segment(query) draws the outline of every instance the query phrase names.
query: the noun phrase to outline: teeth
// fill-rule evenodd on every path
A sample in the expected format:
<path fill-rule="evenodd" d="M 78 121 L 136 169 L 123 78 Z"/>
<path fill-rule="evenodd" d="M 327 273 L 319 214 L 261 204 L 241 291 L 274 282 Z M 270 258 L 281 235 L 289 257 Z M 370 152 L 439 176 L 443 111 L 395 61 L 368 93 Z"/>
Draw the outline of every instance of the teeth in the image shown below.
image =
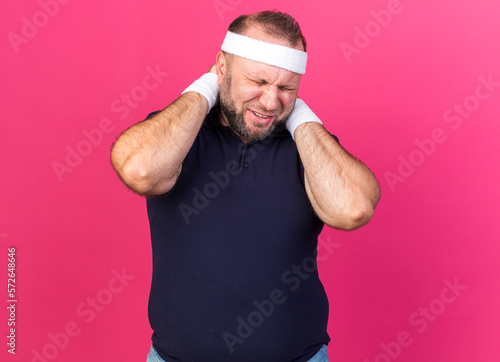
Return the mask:
<path fill-rule="evenodd" d="M 256 112 L 253 111 L 254 114 L 260 118 L 267 118 L 270 116 L 265 116 Z"/>

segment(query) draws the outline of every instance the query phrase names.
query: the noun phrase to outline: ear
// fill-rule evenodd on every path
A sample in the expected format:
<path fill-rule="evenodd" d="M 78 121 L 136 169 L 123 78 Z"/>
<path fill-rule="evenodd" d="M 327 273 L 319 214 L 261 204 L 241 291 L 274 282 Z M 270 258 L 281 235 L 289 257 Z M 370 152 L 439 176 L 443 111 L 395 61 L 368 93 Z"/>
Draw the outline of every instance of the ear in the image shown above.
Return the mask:
<path fill-rule="evenodd" d="M 222 51 L 217 52 L 216 61 L 216 72 L 218 76 L 218 80 L 217 81 L 218 85 L 221 85 L 224 77 L 227 72 L 227 61 L 228 61 L 225 55 Z"/>

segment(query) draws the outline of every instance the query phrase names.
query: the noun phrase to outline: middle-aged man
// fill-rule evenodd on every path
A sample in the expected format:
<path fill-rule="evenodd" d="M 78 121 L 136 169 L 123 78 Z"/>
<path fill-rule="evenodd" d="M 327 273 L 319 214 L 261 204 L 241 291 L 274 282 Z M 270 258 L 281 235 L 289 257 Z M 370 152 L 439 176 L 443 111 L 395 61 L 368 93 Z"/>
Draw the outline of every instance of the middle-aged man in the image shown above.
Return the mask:
<path fill-rule="evenodd" d="M 119 137 L 112 149 L 112 164 L 124 183 L 137 194 L 146 195 L 153 251 L 153 272 L 149 306 L 149 318 L 153 332 L 149 361 L 327 361 L 326 346 L 330 340 L 327 332 L 328 302 L 316 268 L 317 241 L 324 224 L 341 229 L 352 230 L 368 222 L 379 199 L 380 191 L 374 175 L 364 164 L 344 150 L 305 103 L 297 97 L 301 77 L 305 72 L 307 56 L 305 40 L 296 21 L 289 15 L 278 12 L 263 12 L 237 18 L 232 22 L 214 66 L 169 106 L 128 129 Z M 325 102 L 331 97 L 323 92 Z"/>

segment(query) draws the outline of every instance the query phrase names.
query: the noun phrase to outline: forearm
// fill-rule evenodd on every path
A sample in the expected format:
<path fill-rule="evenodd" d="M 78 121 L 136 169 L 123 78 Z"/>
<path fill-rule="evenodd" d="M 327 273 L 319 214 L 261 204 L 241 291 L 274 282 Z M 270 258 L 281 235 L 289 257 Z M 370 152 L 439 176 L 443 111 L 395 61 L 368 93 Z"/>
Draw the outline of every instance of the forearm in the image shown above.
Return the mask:
<path fill-rule="evenodd" d="M 144 195 L 156 195 L 165 193 L 172 188 L 180 172 L 182 163 L 193 143 L 195 138 L 208 111 L 208 102 L 200 93 L 189 92 L 184 94 L 171 104 L 152 118 L 138 123 L 127 130 L 121 135 L 113 146 L 111 155 L 112 165 L 124 183 L 136 193 Z"/>
<path fill-rule="evenodd" d="M 332 136 L 319 123 L 304 123 L 298 127 L 295 133 L 295 140 L 305 171 L 306 185 L 308 194 L 318 215 L 324 222 L 333 227 L 350 230 L 361 226 L 368 222 L 373 215 L 373 211 L 380 197 L 380 190 L 374 174 L 360 161 L 352 156 L 338 144 Z"/>

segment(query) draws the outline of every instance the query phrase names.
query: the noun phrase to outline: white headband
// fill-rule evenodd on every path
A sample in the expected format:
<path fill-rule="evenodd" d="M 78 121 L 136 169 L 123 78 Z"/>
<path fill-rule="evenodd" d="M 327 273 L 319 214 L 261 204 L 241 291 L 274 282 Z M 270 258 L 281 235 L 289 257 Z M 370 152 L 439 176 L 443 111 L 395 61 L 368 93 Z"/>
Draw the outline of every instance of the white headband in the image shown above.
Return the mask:
<path fill-rule="evenodd" d="M 228 31 L 221 48 L 225 52 L 252 60 L 275 66 L 300 74 L 304 74 L 306 70 L 307 58 L 307 53 L 302 51 L 285 46 L 262 41 Z"/>

